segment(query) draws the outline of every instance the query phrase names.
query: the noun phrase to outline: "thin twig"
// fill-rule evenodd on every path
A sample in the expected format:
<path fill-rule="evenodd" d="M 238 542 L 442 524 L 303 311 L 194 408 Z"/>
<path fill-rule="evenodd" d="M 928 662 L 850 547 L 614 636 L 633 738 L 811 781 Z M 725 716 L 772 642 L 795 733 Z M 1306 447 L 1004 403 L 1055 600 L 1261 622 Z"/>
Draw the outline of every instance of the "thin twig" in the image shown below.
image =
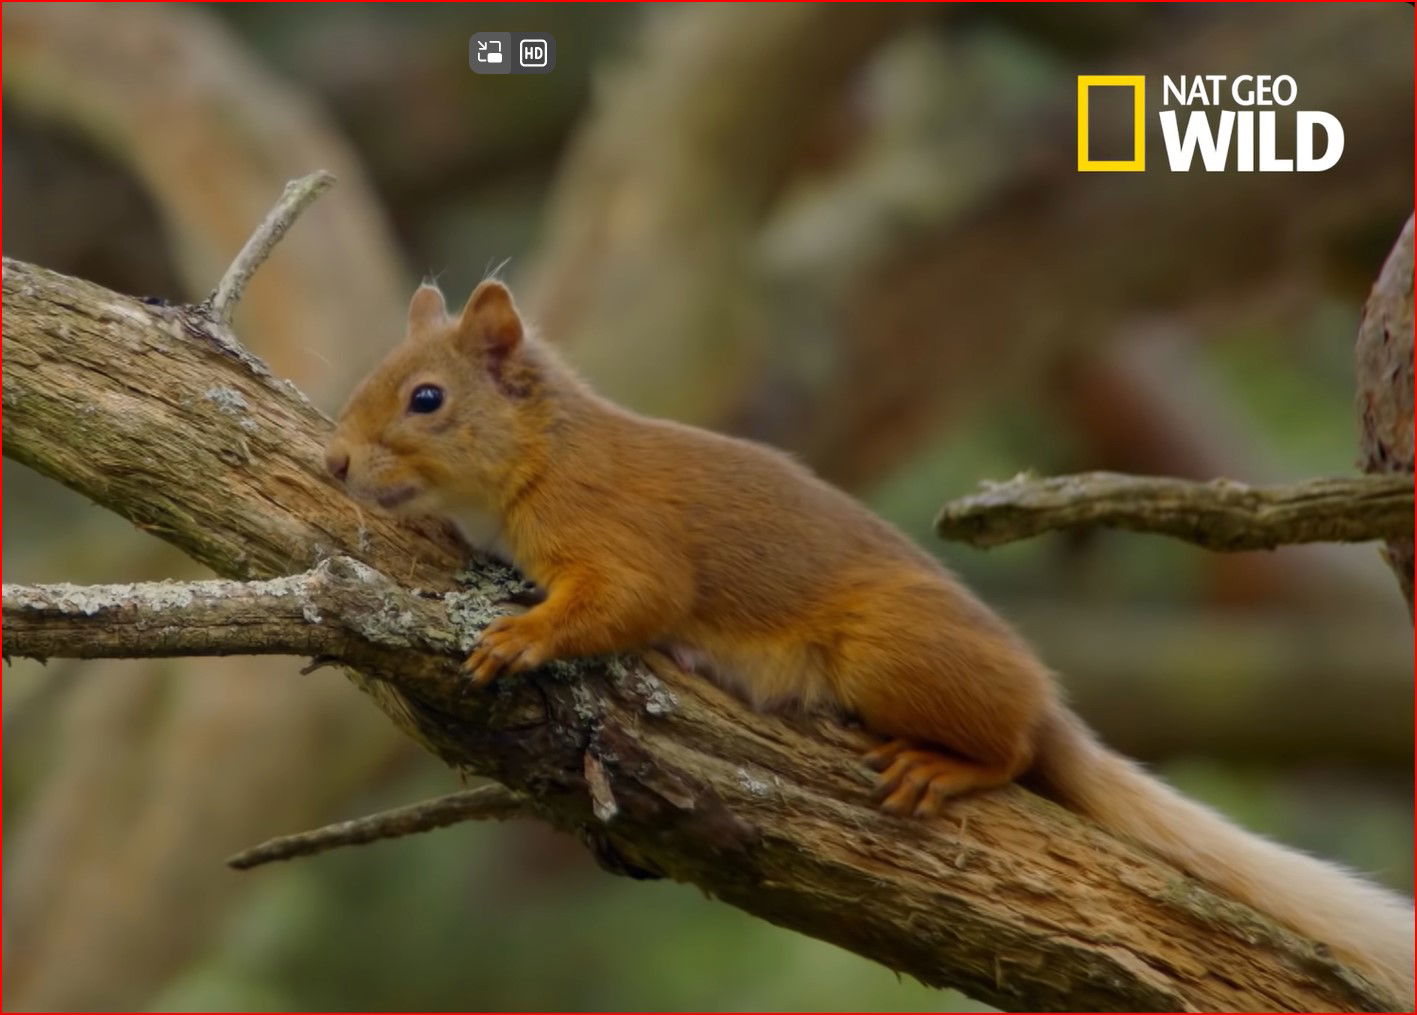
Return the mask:
<path fill-rule="evenodd" d="M 945 504 L 935 524 L 940 537 L 987 548 L 1049 531 L 1099 526 L 1170 535 L 1213 550 L 1240 551 L 1311 542 L 1361 542 L 1411 534 L 1414 502 L 1411 476 L 1368 476 L 1311 480 L 1290 485 L 1259 487 L 1224 479 L 1207 482 L 1095 472 L 1041 479 L 1021 476 Z"/>
<path fill-rule="evenodd" d="M 357 845 L 419 833 L 470 820 L 503 820 L 525 814 L 525 801 L 522 796 L 498 784 L 490 784 L 409 805 L 295 834 L 274 838 L 232 856 L 226 862 L 231 868 L 244 870 L 268 863 L 317 854 L 341 847 Z"/>
<path fill-rule="evenodd" d="M 297 218 L 312 202 L 336 182 L 336 178 L 327 170 L 321 170 L 287 183 L 280 199 L 242 248 L 205 304 L 214 320 L 229 327 L 237 305 L 250 279 Z"/>

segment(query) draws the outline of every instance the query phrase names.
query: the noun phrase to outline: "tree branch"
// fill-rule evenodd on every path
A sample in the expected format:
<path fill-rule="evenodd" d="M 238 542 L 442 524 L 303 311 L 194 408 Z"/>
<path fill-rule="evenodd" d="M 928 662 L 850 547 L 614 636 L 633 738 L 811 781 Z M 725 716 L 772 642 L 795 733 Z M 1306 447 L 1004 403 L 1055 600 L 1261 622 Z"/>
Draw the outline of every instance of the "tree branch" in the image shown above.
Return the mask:
<path fill-rule="evenodd" d="M 1216 551 L 1254 550 L 1307 542 L 1362 542 L 1411 533 L 1414 504 L 1411 478 L 1386 476 L 1319 479 L 1289 485 L 1260 487 L 1222 479 L 1207 482 L 1097 472 L 1040 479 L 1022 476 L 1004 482 L 986 484 L 984 491 L 946 503 L 935 523 L 938 535 L 985 548 L 1034 536 L 1047 531 L 1102 526 L 1170 535 Z"/>
<path fill-rule="evenodd" d="M 1210 756 L 1276 760 L 1331 756 L 1385 766 L 1404 764 L 1411 757 L 1411 727 L 1401 719 L 1411 688 L 1391 676 L 1400 659 L 1387 639 L 1351 620 L 1307 624 L 1302 636 L 1262 618 L 1193 617 L 1181 626 L 1143 610 L 1108 619 L 1109 635 L 1103 647 L 1086 611 L 1050 605 L 1015 603 L 1011 612 L 1024 631 L 1055 647 L 1057 664 L 1069 677 L 1070 696 L 1108 742 L 1130 756 L 1148 760 L 1197 749 Z M 334 557 L 302 575 L 248 583 L 219 580 L 102 585 L 4 585 L 5 651 L 9 656 L 107 658 L 278 654 L 314 657 L 314 668 L 364 658 L 382 638 L 378 624 L 402 619 L 402 629 L 425 638 L 429 650 L 459 654 L 464 646 L 436 626 L 445 623 L 446 597 L 412 596 L 348 557 Z M 1223 679 L 1281 719 L 1258 729 L 1245 715 L 1217 716 L 1194 691 Z M 1184 645 L 1222 640 L 1250 661 L 1242 675 L 1204 653 L 1185 652 Z M 1341 665 L 1346 679 L 1337 685 L 1331 675 Z"/>
<path fill-rule="evenodd" d="M 496 784 L 489 784 L 413 804 L 291 835 L 274 838 L 233 855 L 226 862 L 231 868 L 243 870 L 277 861 L 312 855 L 349 845 L 358 845 L 425 832 L 470 820 L 505 820 L 525 813 L 524 797 Z"/>
<path fill-rule="evenodd" d="M 180 656 L 295 655 L 351 660 L 380 646 L 402 649 L 411 642 L 455 657 L 461 646 L 449 629 L 443 600 L 427 600 L 399 589 L 388 579 L 348 557 L 334 557 L 303 574 L 251 582 L 216 580 L 87 586 L 70 585 L 3 585 L 5 655 L 38 658 L 150 658 Z"/>
<path fill-rule="evenodd" d="M 251 278 L 301 213 L 316 199 L 335 183 L 335 177 L 324 169 L 288 183 L 279 201 L 244 245 L 206 302 L 214 321 L 229 328 L 237 304 Z"/>
<path fill-rule="evenodd" d="M 322 477 L 319 449 L 329 422 L 255 360 L 213 334 L 212 325 L 193 309 L 152 306 L 18 262 L 4 262 L 6 451 L 174 542 L 227 577 L 266 578 L 307 570 L 340 553 L 389 578 L 331 560 L 320 580 L 338 587 L 344 566 L 367 599 L 313 618 L 284 613 L 292 625 L 332 627 L 344 644 L 327 646 L 390 717 L 450 764 L 525 794 L 530 812 L 585 839 L 610 869 L 672 877 L 775 923 L 827 940 L 935 985 L 953 985 L 1000 1007 L 1037 1010 L 1380 1010 L 1394 1003 L 1314 945 L 1243 907 L 1220 899 L 1160 862 L 1017 787 L 957 801 L 947 821 L 923 822 L 889 817 L 868 804 L 869 775 L 855 758 L 863 737 L 829 720 L 762 715 L 656 656 L 563 662 L 469 695 L 456 658 L 484 624 L 524 593 L 526 587 L 501 570 L 478 564 L 455 583 L 461 552 L 441 526 L 411 526 L 360 511 Z"/>

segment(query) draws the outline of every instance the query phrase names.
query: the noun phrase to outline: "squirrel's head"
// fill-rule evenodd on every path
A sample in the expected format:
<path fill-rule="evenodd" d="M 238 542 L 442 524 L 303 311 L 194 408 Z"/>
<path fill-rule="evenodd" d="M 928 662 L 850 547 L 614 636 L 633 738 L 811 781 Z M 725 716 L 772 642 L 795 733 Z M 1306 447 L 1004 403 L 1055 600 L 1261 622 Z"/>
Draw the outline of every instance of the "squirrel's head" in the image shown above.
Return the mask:
<path fill-rule="evenodd" d="M 419 287 L 410 302 L 406 337 L 354 391 L 327 446 L 326 465 L 356 500 L 403 513 L 439 513 L 470 505 L 489 507 L 516 487 L 529 462 L 529 441 L 540 428 L 542 371 L 507 287 L 490 279 L 476 287 L 459 316 L 449 316 L 441 290 L 427 283 Z"/>

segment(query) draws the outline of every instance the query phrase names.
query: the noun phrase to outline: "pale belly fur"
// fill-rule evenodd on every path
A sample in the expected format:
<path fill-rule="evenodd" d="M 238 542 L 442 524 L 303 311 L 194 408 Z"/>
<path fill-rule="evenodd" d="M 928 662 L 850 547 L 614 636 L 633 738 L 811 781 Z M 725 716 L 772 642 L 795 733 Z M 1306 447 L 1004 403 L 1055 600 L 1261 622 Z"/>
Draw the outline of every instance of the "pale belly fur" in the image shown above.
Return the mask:
<path fill-rule="evenodd" d="M 781 640 L 745 642 L 739 638 L 716 637 L 713 632 L 695 631 L 689 639 L 668 641 L 666 649 L 681 667 L 703 675 L 746 701 L 759 711 L 772 711 L 789 708 L 795 711 L 817 712 L 826 709 L 836 710 L 839 700 L 828 674 L 828 661 L 804 644 Z"/>

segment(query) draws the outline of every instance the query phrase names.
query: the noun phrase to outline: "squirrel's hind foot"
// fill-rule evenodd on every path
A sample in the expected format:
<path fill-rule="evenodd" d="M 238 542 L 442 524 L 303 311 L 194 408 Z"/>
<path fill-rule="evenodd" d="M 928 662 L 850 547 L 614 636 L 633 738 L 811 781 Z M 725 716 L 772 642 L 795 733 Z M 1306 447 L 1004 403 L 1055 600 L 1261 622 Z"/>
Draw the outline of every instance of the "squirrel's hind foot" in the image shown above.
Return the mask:
<path fill-rule="evenodd" d="M 862 758 L 869 766 L 881 772 L 871 798 L 885 811 L 899 816 L 934 817 L 942 813 L 949 799 L 971 791 L 995 787 L 1011 781 L 1011 776 L 999 768 L 971 761 L 904 739 L 893 739 L 865 753 Z"/>

